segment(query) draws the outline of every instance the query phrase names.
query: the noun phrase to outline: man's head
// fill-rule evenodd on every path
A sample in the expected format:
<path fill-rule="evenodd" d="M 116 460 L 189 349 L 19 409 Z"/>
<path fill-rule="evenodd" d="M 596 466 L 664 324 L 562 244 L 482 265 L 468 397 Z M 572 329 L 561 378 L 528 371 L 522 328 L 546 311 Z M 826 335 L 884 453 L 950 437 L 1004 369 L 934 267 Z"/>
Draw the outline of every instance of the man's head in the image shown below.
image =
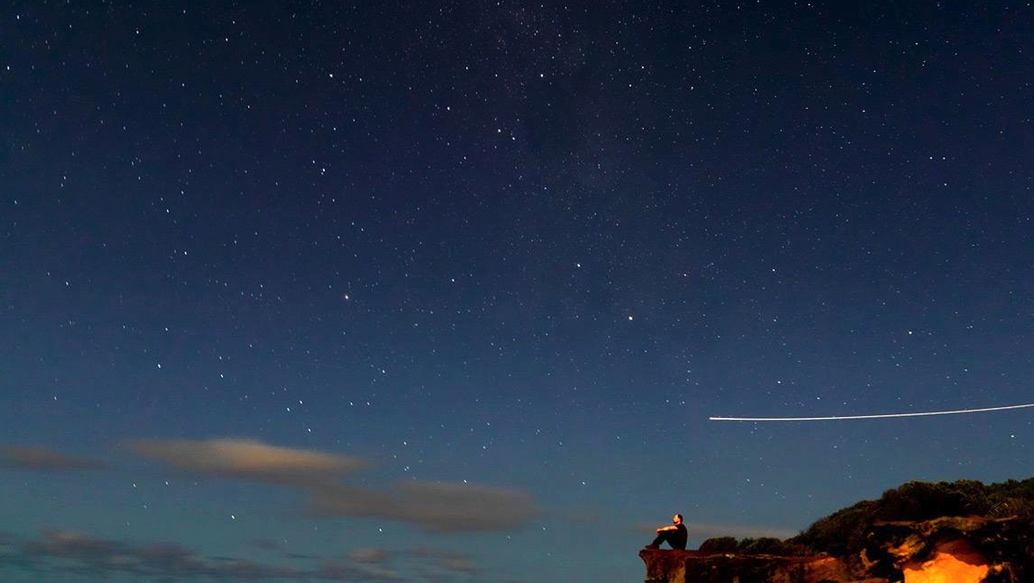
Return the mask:
<path fill-rule="evenodd" d="M 673 524 L 677 525 L 682 523 L 683 519 L 682 515 L 677 513 L 673 517 Z"/>

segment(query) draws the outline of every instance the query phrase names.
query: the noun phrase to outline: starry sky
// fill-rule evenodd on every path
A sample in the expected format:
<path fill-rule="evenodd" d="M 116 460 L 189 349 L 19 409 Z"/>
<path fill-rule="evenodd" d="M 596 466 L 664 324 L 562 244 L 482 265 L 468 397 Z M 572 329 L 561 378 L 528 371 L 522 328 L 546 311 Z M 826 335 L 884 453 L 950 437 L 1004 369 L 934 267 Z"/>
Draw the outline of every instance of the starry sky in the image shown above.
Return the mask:
<path fill-rule="evenodd" d="M 7 2 L 0 11 L 0 508 L 0 578 L 9 583 L 104 581 L 629 582 L 643 577 L 637 552 L 676 511 L 685 514 L 692 547 L 711 536 L 792 536 L 822 516 L 911 480 L 1002 480 L 1034 476 L 1034 411 L 1026 409 L 944 416 L 827 422 L 747 423 L 709 421 L 710 416 L 843 416 L 996 407 L 1034 402 L 1034 10 L 1030 3 L 834 2 L 537 2 L 464 0 L 427 2 Z"/>

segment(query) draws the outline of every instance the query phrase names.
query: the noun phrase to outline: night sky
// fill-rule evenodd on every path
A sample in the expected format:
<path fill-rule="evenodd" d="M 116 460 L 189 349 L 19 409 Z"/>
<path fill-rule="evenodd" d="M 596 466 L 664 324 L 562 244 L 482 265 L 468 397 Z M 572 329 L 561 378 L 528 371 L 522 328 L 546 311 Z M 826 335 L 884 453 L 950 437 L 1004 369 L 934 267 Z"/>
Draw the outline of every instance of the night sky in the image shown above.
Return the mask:
<path fill-rule="evenodd" d="M 988 483 L 1034 476 L 1034 410 L 832 422 L 746 423 L 709 421 L 710 416 L 840 416 L 986 408 L 1034 402 L 1034 9 L 1029 2 L 952 3 L 628 2 L 46 2 L 6 2 L 0 14 L 0 574 L 5 582 L 256 581 L 543 582 L 628 583 L 644 576 L 637 552 L 676 511 L 685 514 L 692 548 L 711 536 L 792 536 L 820 517 L 908 481 L 974 479 Z"/>

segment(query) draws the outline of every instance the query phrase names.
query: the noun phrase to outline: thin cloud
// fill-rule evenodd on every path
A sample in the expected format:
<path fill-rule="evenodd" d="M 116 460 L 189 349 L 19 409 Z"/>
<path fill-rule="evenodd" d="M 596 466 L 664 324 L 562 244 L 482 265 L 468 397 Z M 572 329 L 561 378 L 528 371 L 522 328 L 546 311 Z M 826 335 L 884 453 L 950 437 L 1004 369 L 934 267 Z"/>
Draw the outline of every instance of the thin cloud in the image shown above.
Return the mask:
<path fill-rule="evenodd" d="M 477 566 L 469 555 L 460 552 L 426 547 L 418 547 L 411 550 L 401 549 L 386 549 L 365 547 L 355 549 L 348 554 L 349 560 L 356 565 L 363 565 L 370 572 L 384 574 L 394 573 L 397 566 L 407 566 L 421 574 L 421 578 L 431 581 L 442 582 L 460 580 L 472 580 L 473 577 L 483 575 L 483 570 Z"/>
<path fill-rule="evenodd" d="M 763 526 L 698 523 L 687 520 L 685 524 L 687 528 L 688 535 L 692 538 L 704 539 L 720 537 L 733 537 L 738 539 L 747 538 L 776 538 L 782 540 L 796 536 L 800 532 L 791 530 Z M 655 531 L 656 526 L 643 523 L 636 526 L 634 530 L 652 535 Z"/>
<path fill-rule="evenodd" d="M 351 550 L 348 555 L 351 561 L 355 563 L 368 564 L 376 564 L 385 563 L 390 560 L 390 554 L 387 550 L 367 547 L 364 547 Z"/>
<path fill-rule="evenodd" d="M 409 553 L 413 556 L 428 561 L 431 566 L 437 570 L 455 575 L 480 575 L 482 571 L 467 554 L 451 551 L 435 549 L 420 546 Z"/>
<path fill-rule="evenodd" d="M 162 462 L 184 471 L 215 476 L 276 483 L 299 489 L 308 497 L 305 506 L 308 515 L 320 518 L 349 517 L 377 518 L 412 524 L 428 532 L 445 533 L 480 531 L 500 531 L 518 528 L 539 513 L 532 498 L 521 491 L 464 483 L 430 482 L 408 482 L 383 490 L 356 487 L 338 482 L 334 479 L 368 465 L 362 460 L 353 457 L 273 446 L 258 441 L 241 439 L 213 439 L 209 440 L 139 440 L 128 445 L 130 451 L 147 458 Z"/>
<path fill-rule="evenodd" d="M 760 538 L 764 537 L 782 539 L 786 539 L 798 535 L 798 531 L 763 526 L 749 525 L 705 524 L 687 524 L 687 530 L 690 536 L 704 539 L 725 536 L 731 536 L 737 538 Z"/>
<path fill-rule="evenodd" d="M 72 456 L 42 447 L 11 445 L 7 446 L 0 446 L 0 466 L 15 469 L 37 471 L 67 471 L 101 469 L 107 467 L 103 463 L 83 458 Z"/>
<path fill-rule="evenodd" d="M 313 575 L 313 579 L 324 580 L 358 582 L 381 581 L 397 581 L 405 579 L 396 571 L 385 567 L 362 564 L 356 564 L 340 561 L 327 561 Z"/>
<path fill-rule="evenodd" d="M 413 524 L 426 531 L 441 533 L 481 531 L 502 531 L 518 528 L 539 513 L 531 497 L 520 491 L 463 483 L 427 482 L 407 482 L 387 491 L 376 491 L 343 485 L 321 485 L 310 489 L 309 514 L 319 517 L 356 517 L 377 518 Z"/>
<path fill-rule="evenodd" d="M 336 476 L 352 472 L 367 465 L 362 460 L 352 457 L 269 445 L 256 440 L 244 439 L 212 439 L 208 440 L 140 440 L 129 443 L 128 449 L 138 455 L 168 464 L 183 471 L 218 476 L 288 484 L 322 475 Z"/>

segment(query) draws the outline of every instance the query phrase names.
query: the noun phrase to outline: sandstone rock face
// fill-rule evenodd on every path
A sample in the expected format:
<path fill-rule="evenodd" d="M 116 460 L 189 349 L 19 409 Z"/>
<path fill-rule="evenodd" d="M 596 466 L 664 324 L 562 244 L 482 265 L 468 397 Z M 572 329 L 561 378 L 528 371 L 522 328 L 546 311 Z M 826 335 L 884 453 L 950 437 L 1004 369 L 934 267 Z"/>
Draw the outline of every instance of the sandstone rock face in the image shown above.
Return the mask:
<path fill-rule="evenodd" d="M 854 575 L 846 563 L 836 558 L 825 556 L 799 557 L 783 557 L 767 555 L 746 556 L 721 554 L 710 555 L 692 551 L 643 549 L 639 554 L 646 566 L 646 581 L 658 583 L 880 583 L 886 583 L 887 579 L 859 577 Z"/>
<path fill-rule="evenodd" d="M 903 573 L 905 583 L 1021 583 L 1027 581 L 1034 561 L 1034 549 L 1030 545 L 1031 525 L 1014 519 L 991 519 L 980 517 L 946 517 L 924 522 L 888 522 L 876 526 L 873 535 L 893 562 Z"/>
<path fill-rule="evenodd" d="M 905 583 L 983 583 L 991 570 L 986 557 L 975 551 L 967 541 L 961 539 L 936 545 L 932 556 L 926 560 L 909 560 L 902 567 Z"/>

